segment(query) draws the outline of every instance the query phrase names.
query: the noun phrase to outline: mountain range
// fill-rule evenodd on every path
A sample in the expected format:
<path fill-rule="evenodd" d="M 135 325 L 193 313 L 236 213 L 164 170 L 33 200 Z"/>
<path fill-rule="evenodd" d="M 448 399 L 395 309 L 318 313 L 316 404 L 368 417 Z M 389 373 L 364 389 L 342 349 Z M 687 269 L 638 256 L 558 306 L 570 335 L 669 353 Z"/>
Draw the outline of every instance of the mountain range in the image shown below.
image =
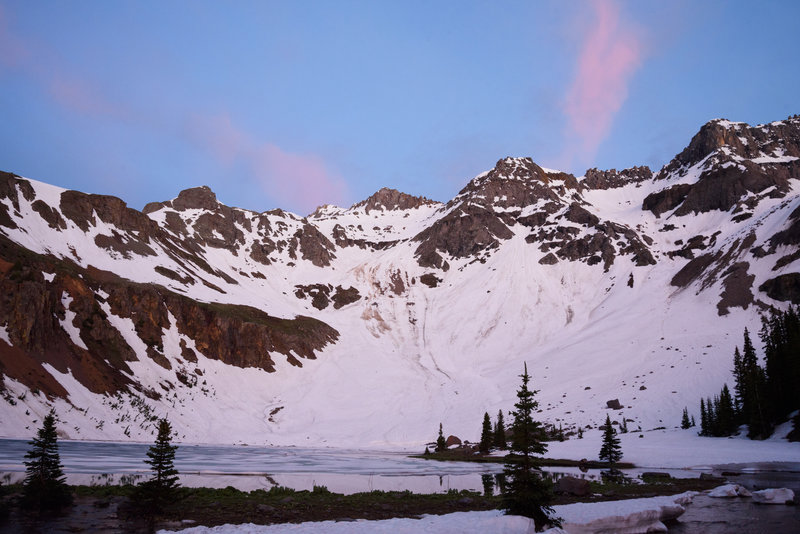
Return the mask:
<path fill-rule="evenodd" d="M 582 177 L 542 167 L 529 158 L 505 158 L 470 181 L 453 199 L 443 203 L 385 188 L 349 208 L 322 206 L 305 218 L 279 209 L 260 213 L 223 205 L 207 186 L 185 190 L 173 199 L 133 209 L 117 198 L 68 190 L 3 172 L 0 180 L 0 436 L 29 438 L 50 406 L 57 408 L 62 438 L 151 441 L 158 417 L 168 415 L 181 442 L 364 447 L 414 447 L 434 438 L 441 421 L 446 433 L 475 441 L 484 412 L 512 409 L 524 361 L 528 364 L 543 420 L 568 429 L 603 424 L 607 413 L 633 430 L 677 426 L 684 406 L 699 416 L 697 402 L 731 380 L 731 357 L 745 327 L 757 334 L 763 310 L 800 302 L 800 115 L 780 121 L 755 126 L 718 119 L 703 125 L 684 150 L 656 173 L 643 166 L 618 171 L 590 169 Z"/>

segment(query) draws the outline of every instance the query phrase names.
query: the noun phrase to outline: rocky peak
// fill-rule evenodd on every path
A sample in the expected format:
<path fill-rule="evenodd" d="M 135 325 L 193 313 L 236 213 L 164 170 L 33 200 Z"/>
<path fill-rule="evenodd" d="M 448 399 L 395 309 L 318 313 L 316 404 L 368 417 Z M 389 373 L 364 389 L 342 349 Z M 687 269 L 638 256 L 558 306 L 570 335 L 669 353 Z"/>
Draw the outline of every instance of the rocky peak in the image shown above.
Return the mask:
<path fill-rule="evenodd" d="M 648 166 L 636 166 L 618 171 L 616 169 L 604 170 L 599 170 L 595 168 L 588 169 L 585 174 L 585 178 L 581 182 L 582 185 L 590 189 L 601 189 L 603 190 L 617 188 L 633 183 L 638 183 L 651 180 L 654 175 Z"/>
<path fill-rule="evenodd" d="M 413 209 L 425 205 L 432 205 L 437 203 L 422 196 L 413 196 L 394 189 L 384 187 L 363 201 L 353 205 L 351 209 L 363 207 L 368 214 L 371 210 L 388 211 Z"/>
<path fill-rule="evenodd" d="M 219 205 L 215 193 L 207 186 L 201 186 L 184 190 L 179 193 L 178 197 L 170 201 L 158 202 L 151 202 L 144 206 L 142 212 L 146 214 L 155 212 L 166 207 L 170 207 L 178 211 L 183 211 L 189 209 L 202 209 L 210 211 L 214 211 Z"/>
<path fill-rule="evenodd" d="M 785 120 L 752 127 L 744 123 L 735 123 L 722 119 L 713 120 L 703 126 L 687 147 L 656 175 L 655 180 L 681 178 L 680 182 L 653 193 L 644 199 L 643 208 L 659 216 L 674 209 L 674 214 L 679 216 L 715 210 L 726 211 L 735 208 L 740 218 L 752 210 L 762 197 L 781 198 L 791 190 L 791 180 L 800 174 L 800 117 L 794 116 Z"/>
<path fill-rule="evenodd" d="M 569 196 L 571 191 L 577 193 L 580 186 L 573 175 L 559 172 L 547 172 L 529 158 L 514 158 L 508 157 L 498 161 L 493 169 L 474 178 L 447 206 L 451 207 L 466 202 L 506 210 L 528 206 L 542 200 L 560 203 L 563 198 Z"/>
<path fill-rule="evenodd" d="M 791 157 L 800 157 L 800 116 L 793 116 L 785 120 L 761 125 L 753 126 L 740 122 L 732 122 L 725 119 L 715 119 L 703 125 L 690 142 L 688 146 L 657 174 L 656 179 L 664 179 L 677 173 L 684 174 L 688 168 L 699 163 L 712 154 L 716 152 L 718 163 L 748 159 Z"/>

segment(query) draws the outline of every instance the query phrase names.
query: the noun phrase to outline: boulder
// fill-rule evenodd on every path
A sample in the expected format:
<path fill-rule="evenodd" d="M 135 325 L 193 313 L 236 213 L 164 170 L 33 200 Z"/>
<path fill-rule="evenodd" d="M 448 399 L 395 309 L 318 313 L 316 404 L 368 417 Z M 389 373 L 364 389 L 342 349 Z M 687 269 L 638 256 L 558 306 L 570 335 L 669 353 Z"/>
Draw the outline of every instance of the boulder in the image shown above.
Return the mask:
<path fill-rule="evenodd" d="M 617 410 L 619 410 L 623 408 L 618 399 L 607 400 L 607 408 Z"/>
<path fill-rule="evenodd" d="M 584 496 L 590 494 L 590 486 L 589 481 L 570 476 L 565 476 L 556 481 L 554 490 L 556 493 L 567 494 L 578 496 Z"/>
<path fill-rule="evenodd" d="M 452 446 L 459 446 L 463 443 L 462 442 L 457 436 L 451 435 L 446 439 L 446 445 L 448 448 Z"/>

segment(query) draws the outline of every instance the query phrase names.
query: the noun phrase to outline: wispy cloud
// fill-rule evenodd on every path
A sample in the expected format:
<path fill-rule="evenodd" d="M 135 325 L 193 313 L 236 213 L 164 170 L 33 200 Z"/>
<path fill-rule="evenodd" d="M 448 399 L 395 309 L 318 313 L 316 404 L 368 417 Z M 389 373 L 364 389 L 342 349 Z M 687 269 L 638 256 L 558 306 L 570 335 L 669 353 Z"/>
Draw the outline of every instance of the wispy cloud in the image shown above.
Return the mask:
<path fill-rule="evenodd" d="M 14 67 L 22 63 L 28 59 L 30 55 L 29 51 L 22 40 L 18 39 L 8 28 L 8 18 L 4 10 L 2 5 L 0 5 L 0 65 L 8 67 Z"/>
<path fill-rule="evenodd" d="M 192 139 L 204 149 L 209 151 L 220 163 L 228 166 L 243 165 L 249 171 L 252 178 L 266 194 L 285 205 L 290 205 L 306 214 L 325 203 L 339 203 L 345 200 L 347 187 L 343 179 L 328 168 L 324 161 L 316 155 L 291 153 L 272 143 L 260 140 L 233 123 L 229 114 L 224 113 L 210 117 L 195 117 L 191 122 L 190 130 Z"/>
<path fill-rule="evenodd" d="M 641 64 L 644 52 L 641 38 L 635 28 L 626 23 L 621 16 L 619 6 L 615 0 L 592 0 L 593 20 L 583 40 L 578 58 L 575 77 L 568 91 L 564 104 L 564 110 L 568 118 L 569 144 L 569 159 L 592 160 L 601 142 L 607 137 L 615 116 L 627 98 L 630 79 Z"/>

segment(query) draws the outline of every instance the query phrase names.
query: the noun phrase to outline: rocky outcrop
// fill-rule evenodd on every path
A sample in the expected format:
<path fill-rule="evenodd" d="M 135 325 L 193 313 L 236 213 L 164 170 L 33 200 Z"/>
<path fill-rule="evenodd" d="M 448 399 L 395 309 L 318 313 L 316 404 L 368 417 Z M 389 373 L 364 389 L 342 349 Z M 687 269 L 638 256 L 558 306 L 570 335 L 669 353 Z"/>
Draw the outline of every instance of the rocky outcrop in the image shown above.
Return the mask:
<path fill-rule="evenodd" d="M 252 307 L 199 302 L 156 285 L 134 283 L 107 272 L 80 268 L 71 262 L 33 254 L 0 236 L 0 264 L 5 266 L 0 277 L 0 324 L 4 324 L 12 345 L 0 342 L 0 364 L 5 375 L 52 396 L 64 396 L 65 392 L 42 367 L 47 363 L 60 372 L 70 374 L 92 392 L 111 394 L 138 388 L 128 363 L 147 356 L 166 369 L 172 369 L 171 361 L 190 353 L 191 349 L 183 350 L 181 354 L 166 354 L 163 341 L 164 332 L 174 326 L 185 339 L 193 340 L 197 350 L 206 357 L 239 367 L 257 367 L 271 372 L 275 370 L 275 354 L 283 354 L 293 365 L 301 365 L 297 357 L 314 359 L 319 350 L 338 339 L 338 332 L 320 321 L 307 317 L 280 320 Z M 146 347 L 146 354 L 136 354 L 115 325 L 128 320 Z M 43 272 L 53 273 L 51 282 L 44 277 Z M 348 292 L 344 290 L 340 300 L 347 300 Z"/>
<path fill-rule="evenodd" d="M 455 258 L 474 257 L 499 246 L 499 241 L 509 239 L 514 235 L 511 231 L 493 211 L 474 205 L 467 205 L 454 210 L 413 238 L 421 244 L 415 249 L 415 255 L 420 266 L 448 270 L 449 264 L 441 253 L 446 253 Z"/>
<path fill-rule="evenodd" d="M 438 203 L 422 196 L 412 196 L 394 189 L 384 187 L 366 199 L 353 205 L 351 209 L 363 208 L 366 213 L 376 210 L 381 211 L 406 210 L 417 208 L 424 205 L 434 205 Z"/>
<path fill-rule="evenodd" d="M 358 290 L 354 287 L 350 287 L 346 289 L 339 285 L 334 288 L 331 284 L 313 284 L 309 285 L 295 285 L 295 296 L 299 299 L 304 299 L 311 298 L 313 307 L 319 310 L 324 310 L 332 301 L 334 309 L 339 309 L 348 304 L 358 301 L 361 297 Z"/>
<path fill-rule="evenodd" d="M 612 169 L 603 171 L 593 168 L 587 170 L 584 179 L 579 183 L 583 186 L 589 189 L 609 189 L 622 187 L 634 183 L 639 183 L 652 180 L 653 174 L 649 167 L 645 166 L 637 167 L 620 170 Z"/>
<path fill-rule="evenodd" d="M 759 290 L 764 292 L 771 298 L 778 301 L 790 302 L 796 305 L 800 304 L 800 273 L 793 272 L 780 275 L 766 281 L 759 286 Z"/>
<path fill-rule="evenodd" d="M 655 176 L 654 180 L 677 181 L 681 182 L 653 193 L 644 199 L 643 209 L 649 210 L 658 216 L 673 209 L 676 216 L 707 212 L 712 210 L 727 211 L 742 203 L 751 209 L 760 197 L 783 198 L 791 189 L 790 179 L 800 176 L 800 118 L 790 118 L 785 121 L 752 127 L 742 123 L 733 123 L 723 120 L 714 120 L 703 126 L 687 147 Z M 690 172 L 697 175 L 696 179 L 691 178 Z"/>

